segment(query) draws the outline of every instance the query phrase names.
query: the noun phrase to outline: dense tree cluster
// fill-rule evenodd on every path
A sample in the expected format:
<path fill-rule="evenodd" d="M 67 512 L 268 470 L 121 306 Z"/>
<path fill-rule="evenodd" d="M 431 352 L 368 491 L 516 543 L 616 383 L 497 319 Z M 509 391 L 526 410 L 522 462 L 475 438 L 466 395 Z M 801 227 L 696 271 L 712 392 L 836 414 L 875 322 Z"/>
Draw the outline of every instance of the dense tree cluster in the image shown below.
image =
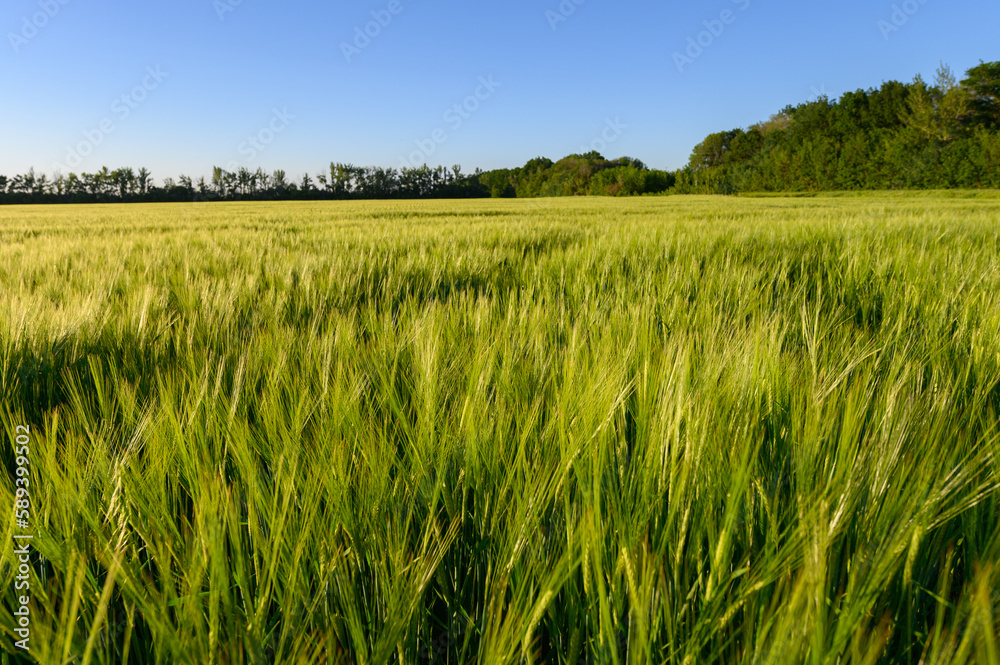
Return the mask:
<path fill-rule="evenodd" d="M 694 148 L 687 167 L 677 173 L 676 192 L 730 193 L 740 191 L 783 191 L 1000 187 L 1000 62 L 982 63 L 968 71 L 960 83 L 945 64 L 938 71 L 932 86 L 918 76 L 909 85 L 890 80 L 879 88 L 845 93 L 837 102 L 824 97 L 783 110 L 766 121 L 750 127 L 712 134 Z"/>
<path fill-rule="evenodd" d="M 493 197 L 540 197 L 590 195 L 603 195 L 622 196 L 664 192 L 673 184 L 674 176 L 669 172 L 648 169 L 641 161 L 626 156 L 617 160 L 608 160 L 595 151 L 580 155 L 575 153 L 556 162 L 541 157 L 530 160 L 521 168 L 490 171 L 479 177 Z"/>

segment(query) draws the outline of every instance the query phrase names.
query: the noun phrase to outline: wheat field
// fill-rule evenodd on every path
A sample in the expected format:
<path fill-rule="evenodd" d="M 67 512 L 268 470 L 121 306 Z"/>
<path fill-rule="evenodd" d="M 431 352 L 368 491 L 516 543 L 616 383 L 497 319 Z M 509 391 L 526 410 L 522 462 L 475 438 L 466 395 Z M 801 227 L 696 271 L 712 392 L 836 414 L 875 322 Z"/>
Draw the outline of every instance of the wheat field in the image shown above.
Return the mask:
<path fill-rule="evenodd" d="M 792 197 L 691 197 L 340 203 L 259 203 L 0 207 L 0 386 L 4 439 L 3 505 L 15 506 L 15 433 L 30 427 L 31 649 L 15 649 L 18 561 L 8 545 L 2 558 L 4 663 L 394 663 L 679 663 L 1000 663 L 1000 198 L 995 193 Z M 8 544 L 20 532 L 12 512 L 5 525 Z"/>

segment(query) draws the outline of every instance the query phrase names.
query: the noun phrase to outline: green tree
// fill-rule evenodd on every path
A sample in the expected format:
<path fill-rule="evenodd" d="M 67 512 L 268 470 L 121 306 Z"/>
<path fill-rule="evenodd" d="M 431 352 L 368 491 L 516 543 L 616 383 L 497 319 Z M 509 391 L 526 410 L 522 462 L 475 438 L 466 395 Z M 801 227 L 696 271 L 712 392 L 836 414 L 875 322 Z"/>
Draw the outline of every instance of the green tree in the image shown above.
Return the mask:
<path fill-rule="evenodd" d="M 315 191 L 315 188 L 313 184 L 312 180 L 307 172 L 303 177 L 300 187 L 300 191 L 304 193 L 311 193 Z"/>
<path fill-rule="evenodd" d="M 212 178 L 212 186 L 216 194 L 221 198 L 226 198 L 228 193 L 228 189 L 227 185 L 228 181 L 227 172 L 220 167 L 213 167 Z"/>
<path fill-rule="evenodd" d="M 194 184 L 190 176 L 184 175 L 183 174 L 178 178 L 179 186 L 183 191 L 183 195 L 186 198 L 194 198 L 195 190 Z"/>
<path fill-rule="evenodd" d="M 725 161 L 733 141 L 744 133 L 740 128 L 728 131 L 711 134 L 694 148 L 690 157 L 688 165 L 691 169 L 696 170 L 721 166 Z"/>
<path fill-rule="evenodd" d="M 137 175 L 137 180 L 139 189 L 139 193 L 144 195 L 148 193 L 149 189 L 152 185 L 152 179 L 151 174 L 145 167 L 141 167 Z"/>
<path fill-rule="evenodd" d="M 491 197 L 494 198 L 509 197 L 514 194 L 514 189 L 511 183 L 510 175 L 510 171 L 506 169 L 488 171 L 480 176 L 480 181 L 487 187 Z"/>
<path fill-rule="evenodd" d="M 958 84 L 953 73 L 947 65 L 942 64 L 937 71 L 934 86 L 928 86 L 918 74 L 911 87 L 908 110 L 902 114 L 901 119 L 905 125 L 929 139 L 945 142 L 951 141 L 959 137 L 969 109 L 969 91 Z"/>
<path fill-rule="evenodd" d="M 276 195 L 281 196 L 288 188 L 287 176 L 285 170 L 278 169 L 273 172 L 271 176 L 271 185 Z"/>
<path fill-rule="evenodd" d="M 967 71 L 966 78 L 961 81 L 962 86 L 969 92 L 969 120 L 973 123 L 993 129 L 1000 129 L 1000 62 L 986 63 L 980 60 L 980 64 Z"/>

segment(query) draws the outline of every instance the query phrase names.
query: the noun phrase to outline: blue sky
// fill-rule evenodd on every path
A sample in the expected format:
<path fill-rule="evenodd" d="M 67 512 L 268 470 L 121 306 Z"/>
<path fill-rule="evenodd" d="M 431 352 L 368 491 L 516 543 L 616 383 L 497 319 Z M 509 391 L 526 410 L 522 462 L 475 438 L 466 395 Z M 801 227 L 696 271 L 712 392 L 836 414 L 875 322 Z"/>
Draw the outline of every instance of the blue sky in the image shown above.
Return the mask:
<path fill-rule="evenodd" d="M 1000 61 L 1000 4 L 992 0 L 841 0 L 837 2 L 726 0 L 699 3 L 592 0 L 506 0 L 500 3 L 411 0 L 324 2 L 309 0 L 175 0 L 169 3 L 114 0 L 4 0 L 0 19 L 0 173 L 88 171 L 123 166 L 148 167 L 156 178 L 210 175 L 212 165 L 286 170 L 292 178 L 325 171 L 330 161 L 397 167 L 406 162 L 460 165 L 466 170 L 517 166 L 538 155 L 555 159 L 594 146 L 608 157 L 634 156 L 659 169 L 682 167 L 694 145 L 711 132 L 747 126 L 783 108 L 827 92 L 831 97 L 893 79 L 908 81 L 918 72 L 930 79 L 941 60 L 960 75 L 980 60 Z"/>

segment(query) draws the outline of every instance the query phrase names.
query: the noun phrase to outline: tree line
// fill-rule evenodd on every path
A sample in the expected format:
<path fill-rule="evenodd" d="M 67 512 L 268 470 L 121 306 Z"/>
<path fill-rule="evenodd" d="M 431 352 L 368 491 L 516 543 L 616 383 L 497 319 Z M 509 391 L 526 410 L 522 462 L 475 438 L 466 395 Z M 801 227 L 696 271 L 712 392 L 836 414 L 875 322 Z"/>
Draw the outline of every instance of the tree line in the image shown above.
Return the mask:
<path fill-rule="evenodd" d="M 909 84 L 889 80 L 879 88 L 846 93 L 837 101 L 824 97 L 787 108 L 752 127 L 711 134 L 694 148 L 687 166 L 676 174 L 675 193 L 731 193 L 745 191 L 807 191 L 1000 187 L 1000 62 L 979 62 L 959 82 L 949 67 L 942 64 L 930 85 L 918 76 Z"/>
<path fill-rule="evenodd" d="M 149 170 L 126 167 L 112 170 L 105 167 L 93 173 L 48 176 L 34 171 L 12 177 L 0 176 L 0 203 L 16 204 L 43 203 L 154 202 L 272 200 L 474 198 L 511 196 L 622 195 L 663 192 L 673 183 L 673 174 L 651 170 L 638 160 L 627 157 L 610 161 L 595 151 L 584 155 L 572 155 L 557 162 L 541 157 L 531 160 L 522 168 L 463 174 L 460 166 L 426 166 L 398 169 L 331 162 L 328 171 L 312 176 L 306 174 L 298 181 L 291 181 L 284 170 L 267 171 L 242 167 L 232 171 L 214 166 L 210 179 L 181 176 L 176 180 L 168 178 L 157 186 Z"/>
<path fill-rule="evenodd" d="M 945 64 L 940 67 L 931 85 L 918 76 L 909 84 L 887 81 L 880 88 L 847 92 L 838 101 L 825 97 L 786 108 L 753 126 L 711 134 L 695 147 L 686 166 L 676 171 L 654 170 L 630 156 L 610 161 L 597 152 L 570 155 L 556 162 L 540 156 L 517 168 L 463 173 L 459 166 L 385 168 L 332 162 L 326 172 L 292 181 L 284 171 L 213 168 L 210 179 L 167 178 L 157 185 L 148 169 L 124 167 L 113 170 L 104 167 L 95 173 L 44 175 L 30 172 L 9 178 L 0 174 L 0 204 L 57 203 L 270 200 L 469 198 L 710 193 L 947 188 L 1000 188 L 1000 62 L 980 62 L 959 81 Z"/>
<path fill-rule="evenodd" d="M 176 180 L 168 177 L 157 185 L 148 169 L 125 167 L 113 170 L 105 167 L 93 173 L 47 176 L 33 171 L 9 178 L 0 174 L 0 203 L 18 204 L 41 203 L 170 202 L 256 200 L 418 198 L 461 198 L 484 195 L 477 183 L 479 172 L 471 176 L 462 174 L 460 167 L 422 167 L 398 171 L 379 167 L 362 167 L 336 163 L 330 165 L 330 171 L 312 176 L 306 174 L 298 181 L 291 180 L 283 169 L 267 172 L 260 168 L 253 170 L 243 167 L 231 171 L 214 166 L 210 180 L 182 175 Z"/>

